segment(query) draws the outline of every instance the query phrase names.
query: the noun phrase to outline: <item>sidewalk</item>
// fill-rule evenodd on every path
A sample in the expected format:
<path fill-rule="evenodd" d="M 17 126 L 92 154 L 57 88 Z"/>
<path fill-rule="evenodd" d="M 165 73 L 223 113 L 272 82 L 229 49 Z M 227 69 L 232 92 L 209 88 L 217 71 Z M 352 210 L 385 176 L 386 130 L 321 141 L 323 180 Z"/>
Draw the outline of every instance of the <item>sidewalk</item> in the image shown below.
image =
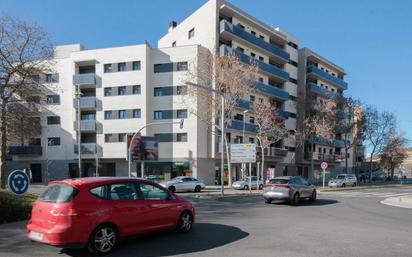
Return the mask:
<path fill-rule="evenodd" d="M 325 189 L 323 191 L 322 186 L 316 186 L 317 191 L 322 192 L 344 191 L 357 190 L 369 189 L 388 188 L 412 188 L 412 185 L 410 184 L 363 184 L 363 185 L 352 187 L 347 186 L 349 187 L 330 188 L 325 185 Z"/>
<path fill-rule="evenodd" d="M 407 196 L 394 197 L 386 198 L 386 199 L 381 201 L 382 204 L 398 207 L 412 209 L 412 195 L 405 195 Z"/>

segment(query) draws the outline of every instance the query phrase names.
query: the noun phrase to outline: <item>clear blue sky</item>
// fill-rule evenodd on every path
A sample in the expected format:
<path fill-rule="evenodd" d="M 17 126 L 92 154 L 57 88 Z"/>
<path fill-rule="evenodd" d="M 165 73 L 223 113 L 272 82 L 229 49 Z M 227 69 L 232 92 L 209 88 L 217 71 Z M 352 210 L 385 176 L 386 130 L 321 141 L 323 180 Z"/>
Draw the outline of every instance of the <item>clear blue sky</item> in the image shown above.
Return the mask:
<path fill-rule="evenodd" d="M 301 47 L 307 46 L 346 69 L 349 86 L 348 94 L 366 103 L 377 105 L 379 109 L 393 111 L 398 119 L 400 129 L 405 132 L 408 138 L 412 139 L 412 61 L 412 0 L 371 0 L 367 1 L 353 0 L 338 1 L 322 0 L 311 1 L 297 0 L 293 1 L 265 0 L 256 1 L 244 0 L 232 0 L 231 2 L 269 25 L 279 26 L 301 39 Z M 204 3 L 206 0 L 192 0 L 188 1 L 178 0 L 154 0 L 146 1 L 124 0 L 120 1 L 104 0 L 68 0 L 64 1 L 50 0 L 35 1 L 27 0 L 0 0 L 0 12 L 23 19 L 36 22 L 48 30 L 56 44 L 81 43 L 88 48 L 109 47 L 143 43 L 146 39 L 156 48 L 158 39 L 167 32 L 168 22 L 172 20 L 181 21 Z"/>

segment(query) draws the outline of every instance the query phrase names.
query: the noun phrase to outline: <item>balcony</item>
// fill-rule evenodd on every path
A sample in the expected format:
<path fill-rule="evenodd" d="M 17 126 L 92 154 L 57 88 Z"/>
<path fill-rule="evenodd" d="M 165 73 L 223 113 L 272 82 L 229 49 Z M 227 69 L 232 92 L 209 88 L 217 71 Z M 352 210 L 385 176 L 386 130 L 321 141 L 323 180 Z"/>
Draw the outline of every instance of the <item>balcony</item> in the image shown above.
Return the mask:
<path fill-rule="evenodd" d="M 281 69 L 275 66 L 253 58 L 249 56 L 231 48 L 225 45 L 221 45 L 220 48 L 220 55 L 234 54 L 235 55 L 244 63 L 250 65 L 256 63 L 256 64 L 259 68 L 261 72 L 266 73 L 266 75 L 274 77 L 282 81 L 289 81 L 289 73 L 288 73 Z"/>
<path fill-rule="evenodd" d="M 80 123 L 80 131 L 83 132 L 92 132 L 96 131 L 96 121 L 94 120 L 81 120 Z M 78 123 L 76 120 L 74 123 L 74 130 L 77 131 L 78 129 Z"/>
<path fill-rule="evenodd" d="M 42 146 L 32 145 L 34 146 L 10 146 L 8 147 L 9 151 L 9 155 L 30 155 L 41 156 L 42 154 Z"/>
<path fill-rule="evenodd" d="M 304 158 L 307 160 L 311 160 L 313 157 L 313 160 L 317 161 L 336 162 L 341 162 L 345 160 L 345 155 L 343 154 L 330 154 L 315 152 L 313 153 L 307 152 L 304 153 Z"/>
<path fill-rule="evenodd" d="M 288 62 L 290 55 L 285 51 L 277 46 L 270 43 L 262 39 L 251 34 L 238 26 L 234 25 L 226 20 L 222 20 L 220 23 L 220 34 L 230 37 L 234 36 L 238 39 L 242 40 L 242 42 L 251 46 L 252 47 L 258 47 L 265 52 L 279 60 L 284 62 Z"/>
<path fill-rule="evenodd" d="M 243 131 L 243 125 L 245 129 L 245 131 L 256 133 L 257 131 L 257 126 L 254 124 L 241 121 L 237 120 L 231 120 L 231 125 L 230 125 L 227 127 L 233 129 Z"/>
<path fill-rule="evenodd" d="M 344 146 L 344 141 L 343 141 L 339 139 L 329 139 L 319 136 L 315 136 L 312 142 L 316 144 L 330 146 L 337 148 L 343 148 Z"/>
<path fill-rule="evenodd" d="M 80 109 L 83 109 L 92 110 L 96 109 L 96 97 L 90 96 L 92 97 L 80 97 Z M 76 99 L 73 100 L 74 108 L 78 108 L 78 100 Z"/>
<path fill-rule="evenodd" d="M 288 150 L 280 148 L 273 147 L 269 147 L 264 150 L 266 158 L 267 157 L 283 157 L 287 156 L 287 154 Z M 258 153 L 260 153 L 261 152 L 259 148 Z"/>
<path fill-rule="evenodd" d="M 280 118 L 284 119 L 288 119 L 289 117 L 289 112 L 282 110 L 277 110 L 277 114 Z"/>
<path fill-rule="evenodd" d="M 307 82 L 307 90 L 313 93 L 320 95 L 324 97 L 335 99 L 337 99 L 341 96 L 336 92 L 333 92 L 314 83 Z"/>
<path fill-rule="evenodd" d="M 96 143 L 82 143 L 81 146 L 81 153 L 84 154 L 96 154 L 97 152 L 97 147 Z M 77 154 L 78 154 L 78 144 L 75 144 L 74 147 L 74 153 Z"/>
<path fill-rule="evenodd" d="M 277 87 L 273 86 L 260 82 L 255 82 L 254 85 L 255 88 L 260 91 L 278 99 L 278 100 L 285 101 L 289 99 L 289 93 L 286 91 Z"/>
<path fill-rule="evenodd" d="M 251 110 L 253 107 L 253 103 L 249 101 L 241 99 L 237 99 L 236 102 L 237 107 L 241 108 L 242 109 Z"/>
<path fill-rule="evenodd" d="M 77 74 L 73 75 L 73 85 L 77 85 L 81 86 L 86 85 L 96 85 L 96 75 L 93 73 L 88 73 L 84 74 Z"/>
<path fill-rule="evenodd" d="M 346 82 L 322 70 L 315 66 L 312 65 L 307 67 L 307 72 L 310 74 L 312 74 L 317 77 L 321 79 L 325 80 L 334 85 L 341 88 L 341 89 L 346 90 L 348 86 Z"/>

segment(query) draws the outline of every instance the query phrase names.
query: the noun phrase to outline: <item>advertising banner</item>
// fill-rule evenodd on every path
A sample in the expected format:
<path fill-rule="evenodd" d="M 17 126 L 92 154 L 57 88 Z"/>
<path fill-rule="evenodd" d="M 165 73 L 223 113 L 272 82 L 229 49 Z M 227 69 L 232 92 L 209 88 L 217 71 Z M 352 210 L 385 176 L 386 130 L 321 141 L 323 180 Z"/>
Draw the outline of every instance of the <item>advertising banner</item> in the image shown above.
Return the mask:
<path fill-rule="evenodd" d="M 135 161 L 144 160 L 158 160 L 158 143 L 155 137 L 150 137 L 137 135 L 133 140 L 131 143 L 132 137 L 130 134 L 127 139 L 127 144 L 128 150 L 130 145 L 131 145 L 130 150 L 131 148 L 131 159 Z"/>

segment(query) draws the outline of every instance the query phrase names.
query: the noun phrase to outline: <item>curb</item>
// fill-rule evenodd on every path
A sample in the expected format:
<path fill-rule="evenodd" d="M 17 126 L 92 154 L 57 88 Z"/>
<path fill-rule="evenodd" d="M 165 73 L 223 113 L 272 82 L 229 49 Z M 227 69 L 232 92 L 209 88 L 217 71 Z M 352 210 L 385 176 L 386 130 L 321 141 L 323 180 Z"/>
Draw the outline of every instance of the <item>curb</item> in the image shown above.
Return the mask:
<path fill-rule="evenodd" d="M 385 199 L 381 201 L 380 202 L 380 203 L 385 205 L 397 207 L 401 208 L 412 209 L 412 200 L 410 200 L 402 201 L 402 197 L 405 197 L 403 196 L 401 197 L 390 197 Z M 411 197 L 410 195 L 409 197 Z"/>
<path fill-rule="evenodd" d="M 362 190 L 374 189 L 383 188 L 394 188 L 411 187 L 412 185 L 408 184 L 405 184 L 401 185 L 381 185 L 363 186 L 350 187 L 340 188 L 334 188 L 336 189 L 326 188 L 325 186 L 325 190 L 322 190 L 320 186 L 316 188 L 318 192 L 336 192 L 343 191 Z"/>
<path fill-rule="evenodd" d="M 237 193 L 239 194 L 224 194 L 223 196 L 219 194 L 211 194 L 193 195 L 189 196 L 193 198 L 204 199 L 221 199 L 239 197 L 244 197 L 259 196 L 262 194 L 260 193 L 250 193 L 252 194 L 246 193 L 241 194 Z"/>

